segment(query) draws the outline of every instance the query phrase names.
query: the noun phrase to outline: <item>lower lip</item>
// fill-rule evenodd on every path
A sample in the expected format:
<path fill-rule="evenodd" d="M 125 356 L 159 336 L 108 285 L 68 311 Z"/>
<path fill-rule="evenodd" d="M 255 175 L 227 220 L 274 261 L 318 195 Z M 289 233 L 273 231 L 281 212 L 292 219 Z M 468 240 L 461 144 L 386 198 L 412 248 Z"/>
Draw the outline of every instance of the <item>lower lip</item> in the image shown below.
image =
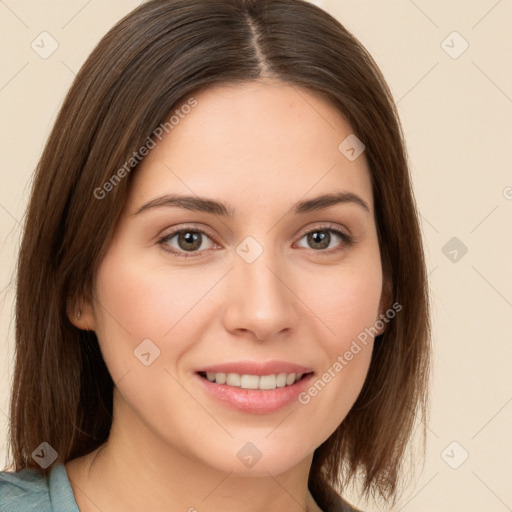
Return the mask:
<path fill-rule="evenodd" d="M 207 392 L 214 397 L 228 406 L 242 412 L 254 414 L 269 414 L 275 412 L 296 401 L 298 404 L 298 396 L 308 385 L 314 374 L 310 373 L 297 382 L 292 385 L 270 390 L 261 390 L 247 389 L 214 383 L 196 374 Z"/>

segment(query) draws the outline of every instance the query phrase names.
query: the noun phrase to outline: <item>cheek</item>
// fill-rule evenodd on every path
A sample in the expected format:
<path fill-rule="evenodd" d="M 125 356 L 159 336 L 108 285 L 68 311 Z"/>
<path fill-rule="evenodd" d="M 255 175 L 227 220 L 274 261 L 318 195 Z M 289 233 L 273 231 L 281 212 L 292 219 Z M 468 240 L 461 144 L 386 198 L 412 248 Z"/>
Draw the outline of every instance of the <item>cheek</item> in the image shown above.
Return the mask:
<path fill-rule="evenodd" d="M 106 324 L 118 323 L 116 327 L 121 329 L 135 337 L 149 337 L 162 338 L 167 335 L 172 336 L 172 330 L 180 324 L 190 322 L 189 312 L 193 311 L 207 292 L 219 279 L 212 272 L 196 267 L 192 273 L 184 268 L 173 267 L 165 263 L 165 258 L 140 258 L 138 254 L 131 255 L 129 250 L 113 248 L 104 259 L 98 271 L 96 291 L 100 307 L 98 311 L 101 323 Z"/>
<path fill-rule="evenodd" d="M 343 420 L 358 397 L 367 375 L 373 348 L 373 338 L 370 334 L 378 319 L 382 285 L 382 276 L 379 259 L 372 259 L 341 267 L 337 273 L 326 273 L 325 277 L 317 276 L 315 288 L 309 283 L 304 284 L 304 293 L 309 304 L 314 304 L 314 313 L 319 319 L 324 335 L 320 337 L 322 358 L 321 363 L 322 370 L 316 375 L 309 388 L 298 399 L 308 412 L 308 417 L 313 418 L 309 424 L 313 429 L 313 424 L 325 438 L 333 432 Z"/>
<path fill-rule="evenodd" d="M 325 349 L 331 354 L 336 354 L 367 328 L 374 325 L 378 318 L 382 287 L 382 276 L 379 259 L 374 257 L 370 259 L 361 259 L 356 262 L 348 262 L 335 270 L 331 267 L 323 271 L 319 271 L 309 277 L 303 284 L 301 293 L 313 313 L 324 328 L 325 335 L 322 337 Z"/>
<path fill-rule="evenodd" d="M 115 382 L 117 377 L 124 375 L 130 369 L 139 368 L 141 361 L 136 358 L 140 347 L 149 348 L 151 360 L 171 348 L 176 353 L 172 356 L 177 358 L 180 352 L 186 348 L 186 340 L 176 343 L 169 344 L 169 340 L 173 338 L 173 330 L 176 332 L 193 317 L 193 307 L 205 292 L 205 283 L 199 286 L 200 280 L 189 282 L 186 273 L 174 272 L 170 274 L 162 267 L 155 267 L 154 263 L 142 261 L 121 247 L 113 245 L 103 260 L 97 272 L 95 309 L 96 333 L 99 339 L 104 358 Z M 156 359 L 153 366 L 159 366 L 164 358 Z"/>

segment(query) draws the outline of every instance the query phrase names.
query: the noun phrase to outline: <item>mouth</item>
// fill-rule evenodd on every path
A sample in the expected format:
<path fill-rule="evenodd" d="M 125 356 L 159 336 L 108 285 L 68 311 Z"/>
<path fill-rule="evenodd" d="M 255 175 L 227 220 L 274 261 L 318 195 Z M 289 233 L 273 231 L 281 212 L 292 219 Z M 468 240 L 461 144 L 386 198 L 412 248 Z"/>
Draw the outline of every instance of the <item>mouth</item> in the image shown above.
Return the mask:
<path fill-rule="evenodd" d="M 298 397 L 311 383 L 314 373 L 310 368 L 289 364 L 273 363 L 263 365 L 252 363 L 233 363 L 215 367 L 205 368 L 195 372 L 198 383 L 207 399 L 217 404 L 239 412 L 253 414 L 271 414 L 279 411 L 286 407 L 299 406 L 300 404 Z"/>
<path fill-rule="evenodd" d="M 234 373 L 199 371 L 198 375 L 212 383 L 237 388 L 252 390 L 273 390 L 279 388 L 284 388 L 292 386 L 308 376 L 313 374 L 313 372 L 299 373 L 282 373 L 263 375 L 244 374 Z"/>

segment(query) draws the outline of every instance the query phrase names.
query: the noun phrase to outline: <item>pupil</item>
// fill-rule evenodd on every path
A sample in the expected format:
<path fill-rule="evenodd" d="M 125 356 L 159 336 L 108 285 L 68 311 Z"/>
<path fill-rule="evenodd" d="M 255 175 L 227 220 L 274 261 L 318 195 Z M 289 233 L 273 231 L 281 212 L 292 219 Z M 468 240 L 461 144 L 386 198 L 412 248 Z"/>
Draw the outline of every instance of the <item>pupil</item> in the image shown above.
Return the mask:
<path fill-rule="evenodd" d="M 324 248 L 328 247 L 330 239 L 330 234 L 324 231 L 325 232 L 314 232 L 309 235 L 310 239 L 310 242 L 312 242 L 313 246 L 316 246 L 316 248 Z"/>
<path fill-rule="evenodd" d="M 190 250 L 197 249 L 201 245 L 200 241 L 200 237 L 199 233 L 187 232 L 180 234 L 179 240 L 180 242 L 184 241 L 185 244 L 191 244 L 194 246 L 192 247 L 188 246 L 182 247 L 185 250 Z M 181 242 L 180 245 L 181 246 Z"/>

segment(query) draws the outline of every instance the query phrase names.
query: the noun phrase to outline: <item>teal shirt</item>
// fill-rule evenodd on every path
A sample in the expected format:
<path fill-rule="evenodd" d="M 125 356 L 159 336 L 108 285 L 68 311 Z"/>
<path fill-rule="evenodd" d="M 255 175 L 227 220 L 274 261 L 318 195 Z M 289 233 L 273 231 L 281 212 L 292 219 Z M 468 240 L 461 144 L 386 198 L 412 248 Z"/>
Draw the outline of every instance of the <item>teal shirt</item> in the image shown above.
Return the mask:
<path fill-rule="evenodd" d="M 26 468 L 17 472 L 0 472 L 0 512 L 80 512 L 75 499 L 64 464 L 60 463 L 53 466 L 48 477 L 44 477 L 34 469 Z"/>

